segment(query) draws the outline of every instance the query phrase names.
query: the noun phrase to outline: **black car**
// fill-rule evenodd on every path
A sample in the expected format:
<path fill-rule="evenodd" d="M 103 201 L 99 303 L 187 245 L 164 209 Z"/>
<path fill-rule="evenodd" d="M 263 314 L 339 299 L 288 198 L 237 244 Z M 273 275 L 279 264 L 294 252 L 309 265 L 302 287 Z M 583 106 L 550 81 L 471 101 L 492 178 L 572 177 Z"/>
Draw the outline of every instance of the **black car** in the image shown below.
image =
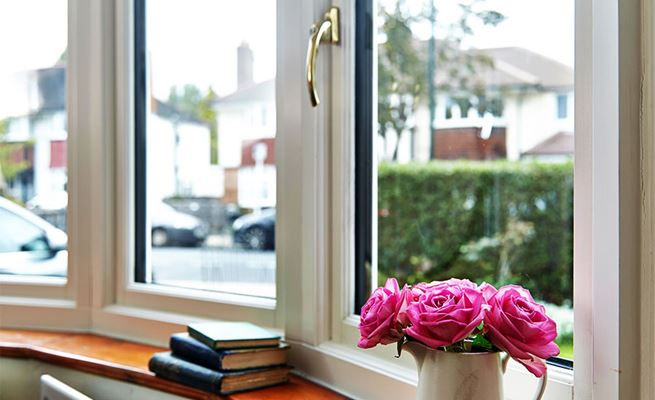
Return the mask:
<path fill-rule="evenodd" d="M 267 209 L 260 211 L 245 215 L 236 219 L 233 224 L 234 242 L 250 249 L 261 250 L 274 250 L 275 244 L 275 209 Z"/>

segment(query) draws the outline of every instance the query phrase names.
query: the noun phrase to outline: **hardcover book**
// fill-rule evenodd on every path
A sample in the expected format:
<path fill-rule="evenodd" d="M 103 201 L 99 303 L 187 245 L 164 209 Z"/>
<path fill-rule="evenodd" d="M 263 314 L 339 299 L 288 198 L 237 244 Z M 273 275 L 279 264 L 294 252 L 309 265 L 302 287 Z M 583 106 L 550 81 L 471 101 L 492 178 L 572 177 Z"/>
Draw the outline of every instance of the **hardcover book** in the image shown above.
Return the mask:
<path fill-rule="evenodd" d="M 190 336 L 205 344 L 213 349 L 224 349 L 262 347 L 274 347 L 279 346 L 280 336 L 258 326 L 247 322 L 211 322 L 207 323 L 197 323 L 189 324 L 187 329 Z"/>
<path fill-rule="evenodd" d="M 170 343 L 170 348 L 175 356 L 210 369 L 220 371 L 267 367 L 286 364 L 289 346 L 281 342 L 277 347 L 264 347 L 241 349 L 234 349 L 214 350 L 203 343 L 191 337 L 185 333 L 180 333 L 171 336 Z"/>
<path fill-rule="evenodd" d="M 181 359 L 168 352 L 154 354 L 149 363 L 149 369 L 158 376 L 181 384 L 217 394 L 224 395 L 242 391 L 261 388 L 287 382 L 290 368 L 286 366 L 254 369 L 230 372 L 221 372 L 212 370 Z"/>

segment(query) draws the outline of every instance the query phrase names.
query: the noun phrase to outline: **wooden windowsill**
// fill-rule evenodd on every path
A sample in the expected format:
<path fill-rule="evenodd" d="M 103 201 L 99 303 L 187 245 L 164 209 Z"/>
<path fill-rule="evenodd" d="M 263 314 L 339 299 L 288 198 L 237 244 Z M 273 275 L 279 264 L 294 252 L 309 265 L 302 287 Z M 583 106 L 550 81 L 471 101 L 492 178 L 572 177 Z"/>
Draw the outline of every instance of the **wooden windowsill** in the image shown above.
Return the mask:
<path fill-rule="evenodd" d="M 195 389 L 156 377 L 147 367 L 151 355 L 156 352 L 166 351 L 167 349 L 90 334 L 53 332 L 26 330 L 0 329 L 0 357 L 28 358 L 130 383 L 194 399 L 214 399 L 247 400 L 261 399 L 272 400 L 317 399 L 324 400 L 345 398 L 336 393 L 295 375 L 291 376 L 290 383 L 269 388 L 235 394 L 223 397 Z"/>

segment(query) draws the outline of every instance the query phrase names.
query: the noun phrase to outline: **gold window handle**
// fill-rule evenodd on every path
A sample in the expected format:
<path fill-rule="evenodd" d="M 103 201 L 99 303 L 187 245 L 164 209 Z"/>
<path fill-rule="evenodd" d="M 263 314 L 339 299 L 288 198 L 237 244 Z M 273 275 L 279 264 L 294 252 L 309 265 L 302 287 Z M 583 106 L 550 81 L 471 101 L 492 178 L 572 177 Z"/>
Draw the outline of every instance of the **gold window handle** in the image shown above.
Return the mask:
<path fill-rule="evenodd" d="M 336 7 L 331 7 L 327 13 L 325 13 L 322 20 L 315 24 L 311 28 L 307 54 L 306 67 L 306 77 L 310 100 L 312 107 L 316 107 L 320 102 L 316 86 L 316 62 L 318 54 L 318 49 L 321 43 L 335 44 L 339 44 L 340 40 L 339 33 L 339 9 Z"/>

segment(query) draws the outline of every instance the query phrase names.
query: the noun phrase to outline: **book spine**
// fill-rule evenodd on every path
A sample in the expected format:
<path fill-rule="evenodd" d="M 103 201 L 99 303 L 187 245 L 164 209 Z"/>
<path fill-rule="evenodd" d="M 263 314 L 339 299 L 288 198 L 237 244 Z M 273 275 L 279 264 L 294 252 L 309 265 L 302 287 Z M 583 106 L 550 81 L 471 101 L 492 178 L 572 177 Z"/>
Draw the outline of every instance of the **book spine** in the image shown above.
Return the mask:
<path fill-rule="evenodd" d="M 156 354 L 149 360 L 149 369 L 158 376 L 170 380 L 192 387 L 209 392 L 220 394 L 222 377 L 220 373 L 179 359 L 168 354 Z"/>
<path fill-rule="evenodd" d="M 174 355 L 191 362 L 213 370 L 222 370 L 222 355 L 198 341 L 188 336 L 177 335 L 173 335 L 170 340 L 170 348 Z"/>

